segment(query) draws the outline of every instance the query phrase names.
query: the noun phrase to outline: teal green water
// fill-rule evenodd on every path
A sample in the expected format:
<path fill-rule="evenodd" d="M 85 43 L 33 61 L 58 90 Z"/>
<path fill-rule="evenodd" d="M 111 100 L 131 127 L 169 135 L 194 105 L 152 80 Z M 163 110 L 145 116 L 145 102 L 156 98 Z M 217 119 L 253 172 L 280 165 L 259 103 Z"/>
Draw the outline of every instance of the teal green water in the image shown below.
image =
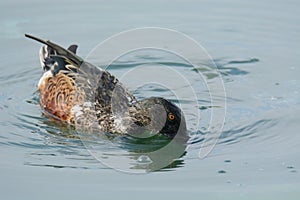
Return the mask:
<path fill-rule="evenodd" d="M 300 115 L 300 56 L 299 49 L 300 39 L 299 12 L 300 4 L 296 1 L 240 1 L 236 0 L 212 1 L 104 1 L 56 1 L 40 2 L 14 0 L 0 3 L 0 45 L 1 66 L 0 81 L 0 142 L 1 174 L 0 187 L 1 199 L 105 199 L 134 198 L 145 199 L 162 198 L 183 199 L 299 199 L 300 175 L 300 147 L 299 125 Z M 177 30 L 193 38 L 207 50 L 217 65 L 223 77 L 227 98 L 227 112 L 224 130 L 212 152 L 204 160 L 197 157 L 204 137 L 199 133 L 189 130 L 193 138 L 189 143 L 184 156 L 178 159 L 176 163 L 163 170 L 142 175 L 138 175 L 116 171 L 102 164 L 90 154 L 79 140 L 69 136 L 74 134 L 70 128 L 51 121 L 43 116 L 37 102 L 37 84 L 41 74 L 38 57 L 39 45 L 24 38 L 24 33 L 31 33 L 67 46 L 74 42 L 79 44 L 79 55 L 85 57 L 95 45 L 113 35 L 125 30 L 146 26 L 163 27 Z M 190 68 L 176 60 L 165 59 L 163 53 L 154 58 L 149 50 L 149 55 L 129 57 L 112 66 L 111 72 L 119 76 L 127 69 L 131 69 L 137 63 L 162 63 L 170 67 L 176 66 L 184 71 Z M 201 86 L 202 81 L 190 79 L 204 97 L 198 101 L 202 107 L 189 113 L 201 111 L 203 125 L 210 110 L 206 88 Z M 138 97 L 155 96 L 172 97 L 164 88 L 145 87 L 134 92 Z M 103 141 L 103 148 L 109 148 L 108 144 Z"/>

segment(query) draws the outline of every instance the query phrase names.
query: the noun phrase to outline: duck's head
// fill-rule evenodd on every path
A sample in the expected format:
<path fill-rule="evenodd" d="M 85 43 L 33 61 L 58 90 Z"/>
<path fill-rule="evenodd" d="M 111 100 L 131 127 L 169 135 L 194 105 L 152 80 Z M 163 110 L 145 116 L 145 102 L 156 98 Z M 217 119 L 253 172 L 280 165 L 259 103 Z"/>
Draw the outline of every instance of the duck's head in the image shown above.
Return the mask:
<path fill-rule="evenodd" d="M 169 137 L 167 138 L 181 137 L 179 138 L 187 137 L 186 121 L 185 120 L 184 115 L 180 108 L 173 103 L 163 98 L 157 97 L 151 97 L 153 98 L 148 98 L 141 101 L 140 102 L 143 109 L 147 110 L 149 114 L 149 116 L 151 120 L 149 127 L 153 130 L 160 134 Z"/>

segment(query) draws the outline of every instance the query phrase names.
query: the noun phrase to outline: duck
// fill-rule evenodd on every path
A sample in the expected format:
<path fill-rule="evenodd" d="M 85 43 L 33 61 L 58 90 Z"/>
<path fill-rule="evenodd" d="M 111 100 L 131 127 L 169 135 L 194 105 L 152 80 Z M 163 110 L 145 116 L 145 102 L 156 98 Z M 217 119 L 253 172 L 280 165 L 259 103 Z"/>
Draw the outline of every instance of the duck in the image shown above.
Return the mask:
<path fill-rule="evenodd" d="M 77 55 L 77 45 L 73 44 L 66 48 L 50 41 L 39 38 L 29 34 L 24 34 L 28 38 L 43 44 L 39 52 L 40 63 L 42 68 L 42 75 L 38 83 L 38 90 L 40 98 L 40 104 L 42 112 L 47 116 L 72 125 L 81 130 L 95 131 L 107 133 L 114 135 L 129 135 L 140 138 L 145 138 L 160 135 L 170 138 L 174 138 L 178 135 L 186 135 L 187 131 L 185 118 L 183 112 L 177 105 L 162 97 L 153 97 L 141 99 L 137 99 L 116 77 L 109 72 L 86 61 Z"/>

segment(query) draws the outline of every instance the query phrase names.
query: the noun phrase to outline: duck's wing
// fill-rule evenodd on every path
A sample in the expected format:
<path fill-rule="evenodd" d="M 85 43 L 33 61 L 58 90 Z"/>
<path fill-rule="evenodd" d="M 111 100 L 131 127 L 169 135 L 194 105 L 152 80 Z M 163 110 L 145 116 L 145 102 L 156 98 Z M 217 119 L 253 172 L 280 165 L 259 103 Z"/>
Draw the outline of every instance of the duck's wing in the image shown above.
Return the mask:
<path fill-rule="evenodd" d="M 68 50 L 74 53 L 75 55 L 78 47 L 78 46 L 74 44 L 72 46 L 71 44 L 68 48 Z"/>
<path fill-rule="evenodd" d="M 77 45 L 72 45 L 67 49 L 64 48 L 48 40 L 47 41 L 37 37 L 27 34 L 24 35 L 29 38 L 37 41 L 46 45 L 50 47 L 59 55 L 65 57 L 69 59 L 78 66 L 79 66 L 83 63 L 83 59 L 80 57 L 76 55 L 76 53 Z"/>

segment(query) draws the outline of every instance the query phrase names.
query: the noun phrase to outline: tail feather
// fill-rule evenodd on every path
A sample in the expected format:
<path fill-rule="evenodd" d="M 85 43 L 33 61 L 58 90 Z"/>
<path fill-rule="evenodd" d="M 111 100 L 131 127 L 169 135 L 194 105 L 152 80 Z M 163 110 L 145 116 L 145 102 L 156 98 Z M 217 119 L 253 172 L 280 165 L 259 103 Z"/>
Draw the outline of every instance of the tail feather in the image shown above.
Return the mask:
<path fill-rule="evenodd" d="M 68 50 L 48 40 L 49 41 L 44 40 L 34 36 L 27 34 L 24 35 L 29 38 L 37 41 L 46 45 L 50 47 L 54 50 L 55 50 L 58 55 L 64 56 L 69 59 L 73 61 L 78 66 L 79 66 L 83 63 L 83 59 L 76 55 L 76 48 L 78 47 L 72 47 L 72 48 Z"/>

